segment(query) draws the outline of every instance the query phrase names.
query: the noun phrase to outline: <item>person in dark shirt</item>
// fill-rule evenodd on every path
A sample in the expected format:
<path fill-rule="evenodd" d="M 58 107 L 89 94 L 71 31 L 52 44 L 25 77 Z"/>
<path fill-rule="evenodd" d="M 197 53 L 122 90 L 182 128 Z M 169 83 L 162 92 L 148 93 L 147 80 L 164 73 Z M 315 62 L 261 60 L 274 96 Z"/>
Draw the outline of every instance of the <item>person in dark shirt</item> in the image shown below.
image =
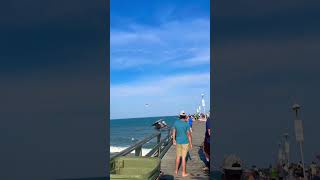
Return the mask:
<path fill-rule="evenodd" d="M 206 164 L 207 167 L 204 168 L 204 170 L 209 170 L 210 168 L 210 137 L 211 133 L 210 124 L 211 119 L 212 118 L 208 117 L 206 123 L 206 129 L 204 141 L 204 152 L 206 159 L 207 163 Z"/>

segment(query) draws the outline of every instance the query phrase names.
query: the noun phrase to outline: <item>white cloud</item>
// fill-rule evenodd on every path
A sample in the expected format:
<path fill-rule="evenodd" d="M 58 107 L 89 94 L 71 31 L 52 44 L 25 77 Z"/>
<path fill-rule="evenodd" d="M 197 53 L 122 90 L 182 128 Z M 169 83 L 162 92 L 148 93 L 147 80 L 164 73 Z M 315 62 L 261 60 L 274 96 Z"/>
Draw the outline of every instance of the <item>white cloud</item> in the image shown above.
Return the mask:
<path fill-rule="evenodd" d="M 144 117 L 157 116 L 174 115 L 178 113 L 179 111 L 184 110 L 189 113 L 194 113 L 196 109 L 201 103 L 201 93 L 205 93 L 206 103 L 208 109 L 210 106 L 210 77 L 209 73 L 196 73 L 192 74 L 183 74 L 166 77 L 150 78 L 139 79 L 134 82 L 116 85 L 111 84 L 111 92 L 110 96 L 111 100 L 110 107 L 111 105 L 111 118 L 121 118 Z M 150 105 L 147 109 L 144 103 L 148 103 Z"/>
<path fill-rule="evenodd" d="M 210 84 L 210 73 L 199 73 L 195 74 L 188 74 L 178 75 L 167 77 L 162 77 L 150 79 L 140 79 L 134 82 L 128 83 L 130 84 L 111 85 L 111 97 L 124 96 L 156 96 L 167 93 L 172 93 L 170 94 L 176 93 L 180 90 L 185 88 L 190 90 L 195 89 L 199 89 L 199 87 L 208 87 Z"/>
<path fill-rule="evenodd" d="M 127 56 L 126 57 L 122 57 L 116 58 L 113 59 L 113 64 L 118 64 L 114 66 L 113 65 L 113 69 L 121 70 L 135 67 L 145 65 L 149 65 L 154 64 L 157 62 L 155 61 L 150 61 L 150 59 L 144 59 L 144 57 L 139 58 L 135 57 L 131 57 Z"/>
<path fill-rule="evenodd" d="M 145 26 L 132 23 L 127 26 L 127 30 L 121 29 L 111 29 L 111 69 L 121 69 L 132 68 L 138 66 L 149 66 L 163 64 L 167 66 L 173 65 L 175 68 L 177 63 L 187 66 L 209 64 L 210 30 L 210 24 L 209 19 L 190 19 L 192 20 L 176 21 L 172 21 L 156 26 Z"/>
<path fill-rule="evenodd" d="M 182 66 L 186 67 L 192 67 L 197 65 L 210 64 L 210 48 L 202 48 L 200 49 L 196 48 L 192 48 L 192 54 L 189 58 L 183 59 L 182 60 L 175 63 L 178 66 L 184 65 Z"/>
<path fill-rule="evenodd" d="M 115 29 L 111 28 L 111 36 L 110 34 L 111 42 L 111 47 L 116 47 L 122 45 L 138 45 L 143 42 L 149 44 L 158 45 L 159 42 L 165 42 L 167 45 L 171 43 L 201 43 L 205 42 L 209 43 L 210 37 L 210 24 L 209 19 L 191 19 L 193 20 L 175 21 L 170 21 L 160 25 L 156 26 L 149 26 L 136 24 L 132 23 L 127 26 L 129 30 L 119 29 Z"/>
<path fill-rule="evenodd" d="M 142 43 L 140 42 L 151 43 L 161 43 L 161 40 L 159 36 L 158 38 L 158 35 L 151 32 L 143 31 L 128 32 L 120 31 L 115 31 L 111 32 L 111 40 L 110 42 L 112 46 L 123 45 L 125 45 L 136 42 Z"/>

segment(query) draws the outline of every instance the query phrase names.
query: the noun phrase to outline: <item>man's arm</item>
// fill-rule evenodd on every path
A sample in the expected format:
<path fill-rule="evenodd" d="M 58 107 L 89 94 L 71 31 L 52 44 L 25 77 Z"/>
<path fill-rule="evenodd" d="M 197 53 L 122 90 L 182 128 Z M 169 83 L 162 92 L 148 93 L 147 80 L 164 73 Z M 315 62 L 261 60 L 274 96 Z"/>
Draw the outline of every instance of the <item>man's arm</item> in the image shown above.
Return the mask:
<path fill-rule="evenodd" d="M 211 134 L 211 129 L 209 127 L 208 132 L 209 137 Z"/>
<path fill-rule="evenodd" d="M 175 127 L 172 131 L 173 145 L 176 145 L 176 132 Z"/>
<path fill-rule="evenodd" d="M 187 133 L 187 134 L 189 141 L 190 149 L 192 149 L 192 135 L 190 131 L 190 128 Z"/>

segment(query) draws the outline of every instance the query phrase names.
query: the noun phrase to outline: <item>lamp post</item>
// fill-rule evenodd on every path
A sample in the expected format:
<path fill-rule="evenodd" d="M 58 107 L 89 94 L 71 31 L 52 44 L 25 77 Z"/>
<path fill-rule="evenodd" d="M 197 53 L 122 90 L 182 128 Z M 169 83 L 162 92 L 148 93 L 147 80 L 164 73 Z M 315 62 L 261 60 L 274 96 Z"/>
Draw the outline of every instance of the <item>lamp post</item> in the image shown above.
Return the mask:
<path fill-rule="evenodd" d="M 295 116 L 297 120 L 298 118 L 298 111 L 300 110 L 301 106 L 298 104 L 294 104 L 292 107 L 292 108 L 295 112 Z"/>
<path fill-rule="evenodd" d="M 203 112 L 205 115 L 205 107 L 204 94 L 201 94 L 202 98 L 202 100 Z"/>
<path fill-rule="evenodd" d="M 302 121 L 303 120 L 299 119 L 299 111 L 301 107 L 299 104 L 294 104 L 292 107 L 292 108 L 295 113 L 295 118 L 294 122 L 295 128 L 296 139 L 300 146 L 300 150 L 302 166 L 304 179 L 306 179 L 305 173 L 304 162 L 303 148 L 302 146 L 304 139 L 303 134 L 303 130 Z"/>
<path fill-rule="evenodd" d="M 284 136 L 284 145 L 285 159 L 286 164 L 289 165 L 290 153 L 290 147 L 288 139 L 288 135 L 289 137 L 288 133 L 286 133 L 282 136 Z"/>
<path fill-rule="evenodd" d="M 282 165 L 283 161 L 283 149 L 282 144 L 280 141 L 278 144 L 278 165 Z"/>

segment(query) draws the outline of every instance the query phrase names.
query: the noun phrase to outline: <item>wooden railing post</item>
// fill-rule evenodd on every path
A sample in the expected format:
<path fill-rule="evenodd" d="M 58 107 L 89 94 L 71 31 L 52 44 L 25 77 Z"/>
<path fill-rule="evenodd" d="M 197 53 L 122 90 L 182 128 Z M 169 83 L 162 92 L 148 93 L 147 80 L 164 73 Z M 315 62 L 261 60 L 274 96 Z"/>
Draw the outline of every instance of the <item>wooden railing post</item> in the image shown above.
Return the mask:
<path fill-rule="evenodd" d="M 161 133 L 159 133 L 159 135 L 157 137 L 157 144 L 159 144 L 161 140 Z M 160 156 L 161 148 L 161 144 L 158 149 L 158 158 Z"/>
<path fill-rule="evenodd" d="M 138 146 L 137 148 L 136 146 L 135 152 L 135 156 L 142 156 L 142 146 Z"/>

